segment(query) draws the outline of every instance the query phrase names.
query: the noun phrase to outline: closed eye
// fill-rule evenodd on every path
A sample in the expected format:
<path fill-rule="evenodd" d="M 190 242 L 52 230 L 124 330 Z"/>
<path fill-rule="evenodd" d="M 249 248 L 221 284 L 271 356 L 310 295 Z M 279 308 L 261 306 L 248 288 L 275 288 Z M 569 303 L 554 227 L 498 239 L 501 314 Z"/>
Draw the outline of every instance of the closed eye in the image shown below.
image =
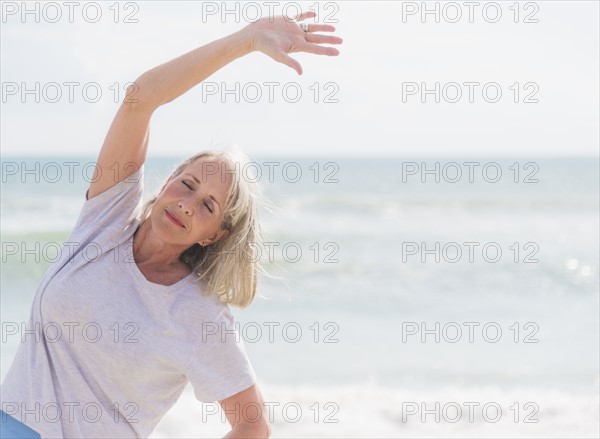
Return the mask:
<path fill-rule="evenodd" d="M 182 182 L 188 189 L 193 190 L 192 186 L 185 180 L 182 180 Z M 208 203 L 204 202 L 203 204 L 204 204 L 210 213 L 213 213 L 213 208 L 212 210 Z"/>

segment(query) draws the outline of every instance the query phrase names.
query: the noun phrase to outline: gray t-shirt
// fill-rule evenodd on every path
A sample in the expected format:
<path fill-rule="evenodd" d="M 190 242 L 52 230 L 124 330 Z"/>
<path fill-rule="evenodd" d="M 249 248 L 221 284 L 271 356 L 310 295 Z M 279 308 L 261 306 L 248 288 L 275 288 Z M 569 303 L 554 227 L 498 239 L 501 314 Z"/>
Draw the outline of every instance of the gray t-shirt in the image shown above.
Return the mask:
<path fill-rule="evenodd" d="M 43 277 L 36 293 L 27 327 L 21 331 L 21 341 L 15 358 L 1 388 L 2 410 L 38 432 L 44 438 L 120 438 L 147 437 L 190 382 L 199 401 L 212 402 L 224 399 L 248 388 L 256 382 L 256 377 L 235 327 L 235 322 L 228 305 L 221 302 L 216 295 L 201 295 L 202 286 L 192 274 L 170 287 L 148 282 L 134 262 L 132 251 L 132 238 L 140 222 L 136 217 L 142 206 L 143 167 L 130 177 L 84 203 L 79 219 L 63 247 L 60 255 Z"/>

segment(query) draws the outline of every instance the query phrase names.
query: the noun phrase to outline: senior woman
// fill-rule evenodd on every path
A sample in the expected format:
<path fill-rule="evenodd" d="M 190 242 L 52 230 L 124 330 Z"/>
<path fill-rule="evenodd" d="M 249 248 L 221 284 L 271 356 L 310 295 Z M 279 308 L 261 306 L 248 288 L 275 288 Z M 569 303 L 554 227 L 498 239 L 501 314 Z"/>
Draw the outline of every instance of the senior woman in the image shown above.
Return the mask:
<path fill-rule="evenodd" d="M 235 59 L 257 50 L 303 74 L 301 65 L 288 54 L 298 52 L 335 56 L 338 50 L 320 44 L 341 44 L 341 38 L 313 32 L 333 32 L 333 26 L 305 23 L 316 14 L 307 11 L 295 17 L 265 17 L 228 36 L 194 50 L 141 75 L 118 110 L 100 152 L 82 211 L 58 258 L 44 276 L 35 295 L 30 318 L 12 365 L 2 385 L 2 437 L 83 438 L 148 437 L 169 408 L 175 403 L 189 381 L 198 400 L 208 402 L 219 401 L 232 427 L 226 437 L 268 437 L 271 433 L 264 401 L 242 343 L 233 336 L 234 324 L 229 305 L 245 307 L 255 298 L 257 267 L 250 243 L 259 239 L 256 198 L 251 185 L 235 173 L 235 157 L 227 153 L 208 152 L 195 155 L 178 166 L 155 197 L 141 205 L 142 184 L 151 116 L 157 108 L 175 99 Z"/>

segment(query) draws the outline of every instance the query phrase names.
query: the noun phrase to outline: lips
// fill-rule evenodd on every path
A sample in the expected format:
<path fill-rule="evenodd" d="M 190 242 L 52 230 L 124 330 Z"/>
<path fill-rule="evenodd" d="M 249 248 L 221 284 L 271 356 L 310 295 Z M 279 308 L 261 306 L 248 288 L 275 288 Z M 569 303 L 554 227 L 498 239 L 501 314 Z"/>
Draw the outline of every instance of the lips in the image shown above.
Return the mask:
<path fill-rule="evenodd" d="M 167 217 L 172 222 L 180 227 L 185 228 L 185 226 L 181 220 L 171 213 L 166 209 L 165 208 L 165 213 Z"/>

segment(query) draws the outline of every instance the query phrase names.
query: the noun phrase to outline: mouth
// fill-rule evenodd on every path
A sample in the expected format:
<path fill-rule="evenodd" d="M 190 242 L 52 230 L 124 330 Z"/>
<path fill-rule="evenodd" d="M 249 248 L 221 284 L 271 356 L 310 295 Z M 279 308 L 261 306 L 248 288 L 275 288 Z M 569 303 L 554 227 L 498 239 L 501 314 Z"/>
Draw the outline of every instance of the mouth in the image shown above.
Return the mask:
<path fill-rule="evenodd" d="M 165 213 L 167 217 L 171 222 L 180 227 L 185 228 L 187 228 L 186 227 L 181 220 L 179 220 L 176 216 L 172 214 L 166 209 L 165 208 Z"/>

